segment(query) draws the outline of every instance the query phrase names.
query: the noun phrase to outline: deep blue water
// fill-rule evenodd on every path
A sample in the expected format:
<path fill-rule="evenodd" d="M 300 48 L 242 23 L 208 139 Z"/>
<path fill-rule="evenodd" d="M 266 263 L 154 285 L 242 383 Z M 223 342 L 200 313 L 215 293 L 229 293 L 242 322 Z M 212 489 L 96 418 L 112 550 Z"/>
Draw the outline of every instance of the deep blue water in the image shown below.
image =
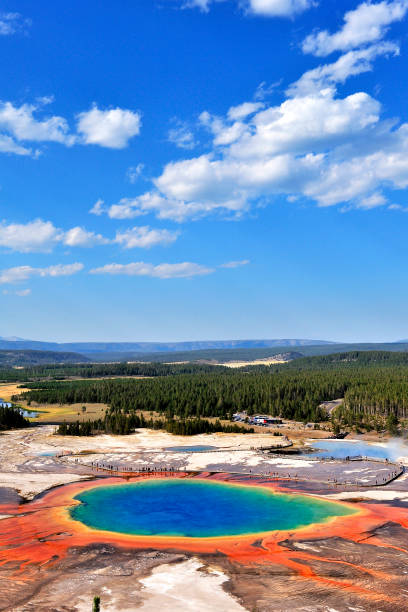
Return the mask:
<path fill-rule="evenodd" d="M 210 451 L 218 448 L 213 446 L 199 445 L 194 445 L 192 446 L 179 446 L 169 447 L 165 449 L 166 451 L 181 452 L 199 452 Z"/>
<path fill-rule="evenodd" d="M 81 504 L 71 509 L 71 517 L 92 528 L 128 534 L 198 537 L 212 537 L 291 529 L 322 521 L 334 516 L 343 516 L 354 512 L 345 506 L 301 495 L 273 493 L 265 488 L 233 485 L 211 481 L 158 479 L 114 486 L 99 486 L 81 493 L 75 497 Z"/>
<path fill-rule="evenodd" d="M 396 459 L 396 449 L 392 444 L 384 447 L 371 444 L 361 441 L 354 442 L 345 440 L 320 440 L 312 443 L 311 446 L 317 450 L 308 456 L 325 457 L 344 458 L 348 456 L 356 456 L 360 455 L 374 458 L 387 459 L 391 460 Z"/>

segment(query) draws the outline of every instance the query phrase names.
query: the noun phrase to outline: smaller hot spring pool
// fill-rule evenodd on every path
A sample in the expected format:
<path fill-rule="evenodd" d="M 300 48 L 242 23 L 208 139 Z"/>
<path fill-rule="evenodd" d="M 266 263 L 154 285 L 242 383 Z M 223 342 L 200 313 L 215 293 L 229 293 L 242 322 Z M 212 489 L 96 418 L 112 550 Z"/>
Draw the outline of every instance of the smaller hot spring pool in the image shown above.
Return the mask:
<path fill-rule="evenodd" d="M 180 446 L 168 447 L 165 449 L 166 451 L 181 452 L 181 453 L 186 452 L 184 453 L 193 452 L 203 452 L 208 451 L 217 450 L 217 447 L 206 445 L 194 445 L 192 446 Z"/>
<path fill-rule="evenodd" d="M 320 458 L 328 458 L 332 457 L 338 459 L 344 459 L 348 457 L 352 457 L 359 456 L 380 459 L 396 460 L 400 456 L 407 454 L 408 448 L 404 447 L 404 443 L 378 445 L 365 442 L 361 440 L 340 440 L 323 439 L 312 442 L 311 447 L 315 450 L 308 456 Z"/>

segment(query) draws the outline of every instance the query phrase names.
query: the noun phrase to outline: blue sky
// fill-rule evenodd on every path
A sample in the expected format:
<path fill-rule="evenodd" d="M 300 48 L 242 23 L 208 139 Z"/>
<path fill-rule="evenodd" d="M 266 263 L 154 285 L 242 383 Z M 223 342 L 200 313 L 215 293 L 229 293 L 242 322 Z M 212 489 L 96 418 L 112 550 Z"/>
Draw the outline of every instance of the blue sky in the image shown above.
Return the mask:
<path fill-rule="evenodd" d="M 153 0 L 54 3 L 46 0 L 34 6 L 32 2 L 3 2 L 0 15 L 0 59 L 2 79 L 0 101 L 0 253 L 1 335 L 58 341 L 101 340 L 167 340 L 300 337 L 350 341 L 380 341 L 407 338 L 408 102 L 408 0 L 366 2 L 323 0 Z"/>

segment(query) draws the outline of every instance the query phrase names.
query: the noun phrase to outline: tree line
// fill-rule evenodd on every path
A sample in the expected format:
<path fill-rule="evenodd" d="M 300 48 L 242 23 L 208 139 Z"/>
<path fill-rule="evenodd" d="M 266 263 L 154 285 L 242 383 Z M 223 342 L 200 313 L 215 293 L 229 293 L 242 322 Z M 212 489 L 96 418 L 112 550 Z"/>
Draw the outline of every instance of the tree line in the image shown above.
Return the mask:
<path fill-rule="evenodd" d="M 15 429 L 28 427 L 30 426 L 30 422 L 22 416 L 21 412 L 17 408 L 4 406 L 0 406 L 0 430 L 4 431 L 5 430 Z"/>
<path fill-rule="evenodd" d="M 242 373 L 244 372 L 229 372 L 223 373 L 196 374 L 172 376 L 136 380 L 124 379 L 89 381 L 51 381 L 29 384 L 31 390 L 20 395 L 22 400 L 44 404 L 101 403 L 108 404 L 113 412 L 124 413 L 154 411 L 164 415 L 171 420 L 175 415 L 180 419 L 187 419 L 195 417 L 214 417 L 229 419 L 234 412 L 247 411 L 249 415 L 260 412 L 302 421 L 319 421 L 325 419 L 325 412 L 318 406 L 324 400 L 342 396 L 346 390 L 347 384 L 343 377 L 336 377 L 323 372 L 291 374 L 283 372 L 278 375 L 272 375 L 268 372 Z"/>
<path fill-rule="evenodd" d="M 148 377 L 169 376 L 184 374 L 205 373 L 210 373 L 215 370 L 222 371 L 228 369 L 224 367 L 207 364 L 185 363 L 180 364 L 150 363 L 130 363 L 125 362 L 121 363 L 61 364 L 51 364 L 19 369 L 8 369 L 0 370 L 0 380 L 8 382 L 23 382 L 44 379 L 50 379 L 61 380 L 74 377 L 83 378 L 121 377 L 142 376 Z"/>
<path fill-rule="evenodd" d="M 215 417 L 229 419 L 234 412 L 247 411 L 250 415 L 258 412 L 293 420 L 316 422 L 327 419 L 326 412 L 318 406 L 324 401 L 344 396 L 344 408 L 355 414 L 377 414 L 387 418 L 391 413 L 400 418 L 408 418 L 408 365 L 385 365 L 381 362 L 375 361 L 367 364 L 350 367 L 341 364 L 336 368 L 327 368 L 295 371 L 291 369 L 272 370 L 266 367 L 249 371 L 213 370 L 209 372 L 160 376 L 148 379 L 124 379 L 45 381 L 28 384 L 29 391 L 13 398 L 41 404 L 103 403 L 108 405 L 113 413 L 135 413 L 153 411 L 164 415 L 169 419 L 176 417 L 183 419 Z"/>
<path fill-rule="evenodd" d="M 103 433 L 119 435 L 126 435 L 132 433 L 135 429 L 142 428 L 146 428 L 160 430 L 164 430 L 172 434 L 190 436 L 205 433 L 213 433 L 217 432 L 230 433 L 254 433 L 254 428 L 247 428 L 234 424 L 223 424 L 218 420 L 214 422 L 199 418 L 188 420 L 166 419 L 146 419 L 141 415 L 132 414 L 128 415 L 121 413 L 108 412 L 104 419 L 84 421 L 84 422 L 77 421 L 72 423 L 63 423 L 57 428 L 57 433 L 61 435 L 86 436 Z"/>

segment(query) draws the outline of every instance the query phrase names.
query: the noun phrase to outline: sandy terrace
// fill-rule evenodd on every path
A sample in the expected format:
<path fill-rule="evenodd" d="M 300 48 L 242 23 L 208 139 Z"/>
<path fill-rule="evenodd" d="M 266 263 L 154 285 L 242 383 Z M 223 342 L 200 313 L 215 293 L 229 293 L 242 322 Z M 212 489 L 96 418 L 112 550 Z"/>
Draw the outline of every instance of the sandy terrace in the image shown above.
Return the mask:
<path fill-rule="evenodd" d="M 186 445 L 210 445 L 216 447 L 242 448 L 244 452 L 234 453 L 211 453 L 207 460 L 220 454 L 219 460 L 228 461 L 228 456 L 236 454 L 243 455 L 243 459 L 256 454 L 248 450 L 250 446 L 264 446 L 270 444 L 271 436 L 264 434 L 231 435 L 223 434 L 200 435 L 192 437 L 174 436 L 165 432 L 144 430 L 129 436 L 104 435 L 84 438 L 55 435 L 56 426 L 39 426 L 32 428 L 5 432 L 0 435 L 0 487 L 12 488 L 29 499 L 51 487 L 81 479 L 89 475 L 96 475 L 89 467 L 92 461 L 122 461 L 133 462 L 140 456 L 140 465 L 151 465 L 153 461 L 160 463 L 172 461 L 180 463 L 186 459 L 181 453 L 171 453 L 169 457 L 163 450 L 169 446 Z M 54 454 L 69 453 L 77 454 L 82 452 L 93 453 L 79 458 L 67 457 L 63 460 L 54 458 Z M 192 460 L 190 470 L 196 469 Z M 150 456 L 143 456 L 147 451 Z"/>
<path fill-rule="evenodd" d="M 340 461 L 321 461 L 304 457 L 285 457 L 245 450 L 237 452 L 227 450 L 219 452 L 179 453 L 175 452 L 154 452 L 146 451 L 132 454 L 114 453 L 95 454 L 82 456 L 67 456 L 61 459 L 69 471 L 73 471 L 74 466 L 85 466 L 95 474 L 112 474 L 112 469 L 118 472 L 136 472 L 147 470 L 228 472 L 240 475 L 256 475 L 303 481 L 321 483 L 333 487 L 367 487 L 380 485 L 391 478 L 395 469 L 394 465 L 388 465 L 371 461 L 346 462 Z"/>
<path fill-rule="evenodd" d="M 255 474 L 285 478 L 289 477 L 311 482 L 332 483 L 336 478 L 338 486 L 368 487 L 379 484 L 388 479 L 395 467 L 370 461 L 353 462 L 321 461 L 304 456 L 279 456 L 264 453 L 251 449 L 265 446 L 280 439 L 266 434 L 204 434 L 196 436 L 173 436 L 165 432 L 142 429 L 130 436 L 103 435 L 92 437 L 55 436 L 55 426 L 40 426 L 29 429 L 6 432 L 0 435 L 0 487 L 12 488 L 28 499 L 51 487 L 87 477 L 109 474 L 105 468 L 109 465 L 119 471 L 130 471 L 170 469 L 185 471 L 223 471 L 241 474 Z M 213 446 L 215 450 L 200 452 L 177 452 L 170 449 L 176 446 Z M 407 490 L 408 481 L 396 482 L 396 489 Z M 54 456 L 65 452 L 63 457 Z"/>
<path fill-rule="evenodd" d="M 239 368 L 249 366 L 262 365 L 266 366 L 274 364 L 279 364 L 288 363 L 288 360 L 281 360 L 270 358 L 266 358 L 262 359 L 259 359 L 251 361 L 233 361 L 218 363 L 213 365 L 220 365 L 231 368 Z"/>
<path fill-rule="evenodd" d="M 32 499 L 37 495 L 45 490 L 58 486 L 81 480 L 88 478 L 88 476 L 76 474 L 63 473 L 59 474 L 41 473 L 37 474 L 29 473 L 8 473 L 0 472 L 0 487 L 5 487 L 14 489 L 23 497 L 28 500 Z"/>

